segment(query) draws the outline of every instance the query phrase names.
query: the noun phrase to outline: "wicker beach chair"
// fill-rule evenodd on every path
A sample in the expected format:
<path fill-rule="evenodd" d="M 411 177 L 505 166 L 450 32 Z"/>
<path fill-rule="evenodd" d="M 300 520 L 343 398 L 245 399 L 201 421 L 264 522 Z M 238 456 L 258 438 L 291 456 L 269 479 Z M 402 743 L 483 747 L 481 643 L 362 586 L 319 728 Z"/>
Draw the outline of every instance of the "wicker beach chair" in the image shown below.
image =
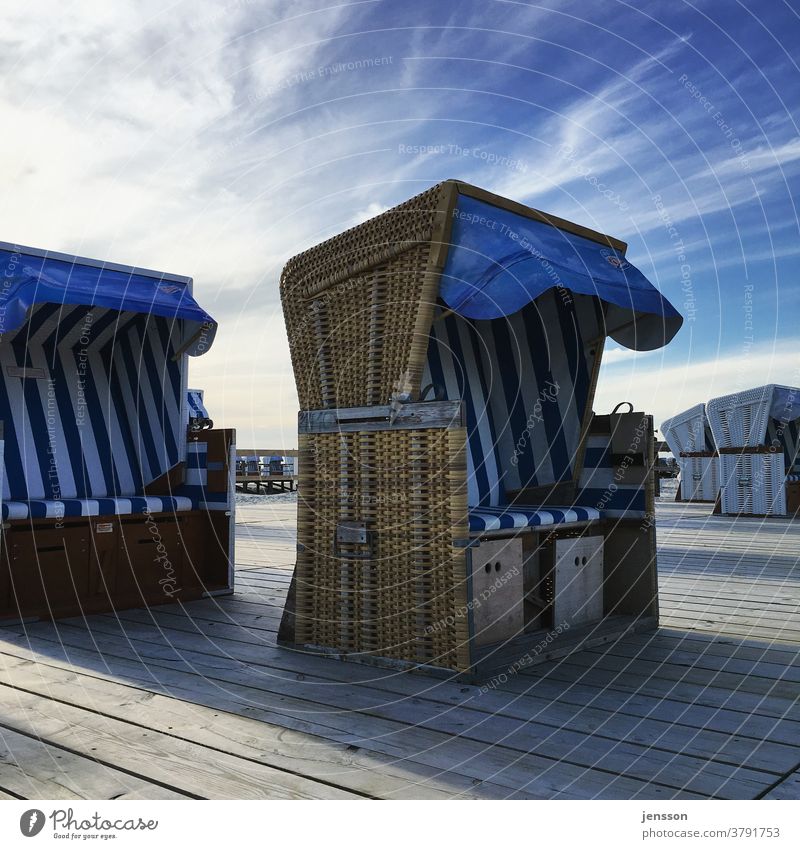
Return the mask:
<path fill-rule="evenodd" d="M 0 420 L 2 424 L 2 550 L 0 554 L 0 618 L 53 617 L 198 598 L 209 592 L 231 592 L 233 577 L 233 489 L 228 471 L 234 440 L 233 430 L 188 431 L 187 378 L 188 358 L 207 351 L 213 340 L 217 324 L 191 297 L 191 279 L 0 243 L 0 266 L 4 283 L 0 295 Z"/>
<path fill-rule="evenodd" d="M 661 432 L 679 466 L 679 483 L 675 501 L 716 502 L 719 492 L 719 462 L 713 435 L 706 413 L 704 404 L 699 404 L 662 422 Z"/>
<path fill-rule="evenodd" d="M 288 261 L 280 286 L 300 402 L 298 560 L 279 636 L 282 643 L 346 657 L 481 677 L 520 656 L 536 660 L 632 628 L 653 626 L 658 612 L 653 522 L 653 419 L 638 411 L 594 416 L 592 406 L 605 337 L 641 350 L 664 346 L 680 328 L 681 317 L 625 258 L 625 243 L 459 182 L 448 181 Z"/>
<path fill-rule="evenodd" d="M 720 457 L 721 499 L 720 509 L 723 515 L 796 516 L 800 505 L 800 388 L 771 384 L 713 399 L 707 403 L 707 412 Z"/>

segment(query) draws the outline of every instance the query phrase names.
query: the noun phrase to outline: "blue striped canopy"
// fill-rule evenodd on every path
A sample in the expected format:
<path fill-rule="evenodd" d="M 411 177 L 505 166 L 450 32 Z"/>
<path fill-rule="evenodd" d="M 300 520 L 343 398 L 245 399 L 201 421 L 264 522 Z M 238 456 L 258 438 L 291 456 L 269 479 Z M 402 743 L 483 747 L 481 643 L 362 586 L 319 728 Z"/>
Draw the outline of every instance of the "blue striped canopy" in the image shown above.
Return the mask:
<path fill-rule="evenodd" d="M 679 330 L 683 319 L 677 311 L 645 277 L 617 251 L 610 247 L 551 225 L 462 194 L 453 213 L 451 244 L 440 284 L 440 296 L 454 312 L 471 319 L 492 319 L 512 315 L 549 289 L 567 290 L 577 294 L 595 296 L 605 304 L 606 333 L 626 347 L 638 350 L 650 350 L 666 345 Z"/>
<path fill-rule="evenodd" d="M 218 326 L 214 319 L 197 304 L 191 293 L 189 280 L 168 275 L 104 265 L 91 261 L 57 255 L 42 255 L 36 250 L 6 246 L 0 250 L 0 334 L 11 333 L 24 325 L 32 309 L 39 304 L 47 304 L 109 308 L 115 310 L 157 316 L 185 323 L 183 337 L 186 348 L 185 353 L 196 356 L 206 352 L 212 344 Z"/>

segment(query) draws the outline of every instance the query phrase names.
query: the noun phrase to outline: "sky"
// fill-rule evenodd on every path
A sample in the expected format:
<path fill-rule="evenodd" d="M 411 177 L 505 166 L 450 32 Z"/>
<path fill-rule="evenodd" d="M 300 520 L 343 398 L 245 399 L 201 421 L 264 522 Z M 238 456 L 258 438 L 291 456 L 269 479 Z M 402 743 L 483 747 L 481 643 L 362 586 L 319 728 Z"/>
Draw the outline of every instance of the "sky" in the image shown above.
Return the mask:
<path fill-rule="evenodd" d="M 221 324 L 213 349 L 191 363 L 190 384 L 205 389 L 207 409 L 218 426 L 237 427 L 239 447 L 295 447 L 297 400 L 278 293 L 280 271 L 288 257 L 447 178 L 461 179 L 627 241 L 628 256 L 686 317 L 683 328 L 666 348 L 642 355 L 608 344 L 594 409 L 605 413 L 623 399 L 661 419 L 715 396 L 771 382 L 799 385 L 800 243 L 796 197 L 800 186 L 800 11 L 787 2 L 564 2 L 373 0 L 351 3 L 274 0 L 19 4 L 2 0 L 4 25 L 0 33 L 0 154 L 5 182 L 0 205 L 0 240 L 192 276 L 197 299 Z"/>

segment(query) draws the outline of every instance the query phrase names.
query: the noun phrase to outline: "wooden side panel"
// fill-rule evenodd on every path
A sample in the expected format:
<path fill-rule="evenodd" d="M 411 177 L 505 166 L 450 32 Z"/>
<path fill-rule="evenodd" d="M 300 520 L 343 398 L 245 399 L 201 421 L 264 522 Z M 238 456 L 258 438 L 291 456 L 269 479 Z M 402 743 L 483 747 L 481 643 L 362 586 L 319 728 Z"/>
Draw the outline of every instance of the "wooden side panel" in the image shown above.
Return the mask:
<path fill-rule="evenodd" d="M 227 492 L 229 487 L 230 463 L 230 449 L 235 440 L 235 429 L 218 429 L 199 432 L 199 439 L 208 443 L 208 492 Z"/>
<path fill-rule="evenodd" d="M 186 591 L 207 591 L 228 588 L 229 517 L 223 512 L 199 512 L 186 515 L 179 526 L 183 556 L 182 582 Z"/>
<path fill-rule="evenodd" d="M 184 462 L 180 462 L 152 482 L 143 487 L 145 495 L 172 495 L 176 489 L 185 482 L 185 478 L 186 466 Z"/>
<path fill-rule="evenodd" d="M 183 553 L 176 518 L 171 516 L 157 518 L 153 516 L 144 521 L 137 517 L 131 520 L 123 519 L 120 523 L 120 548 L 115 587 L 115 599 L 124 603 L 129 600 L 132 605 L 163 593 L 165 600 L 170 600 L 183 587 Z"/>
<path fill-rule="evenodd" d="M 604 607 L 606 615 L 624 614 L 653 617 L 658 617 L 658 587 L 655 520 L 655 444 L 652 416 L 636 412 L 614 416 L 596 416 L 592 426 L 595 431 L 618 434 L 613 454 L 615 466 L 614 481 L 620 490 L 627 485 L 644 486 L 645 496 L 645 514 L 642 518 L 620 519 L 609 519 L 606 524 L 604 551 Z"/>
<path fill-rule="evenodd" d="M 800 482 L 791 482 L 786 484 L 786 496 L 787 514 L 790 516 L 794 516 L 800 512 Z"/>
<path fill-rule="evenodd" d="M 68 527 L 60 528 L 35 524 L 26 531 L 8 531 L 6 536 L 11 615 L 24 615 L 27 610 L 37 610 L 53 617 L 80 606 L 79 600 L 87 596 L 89 589 L 88 533 L 86 528 L 80 529 Z"/>

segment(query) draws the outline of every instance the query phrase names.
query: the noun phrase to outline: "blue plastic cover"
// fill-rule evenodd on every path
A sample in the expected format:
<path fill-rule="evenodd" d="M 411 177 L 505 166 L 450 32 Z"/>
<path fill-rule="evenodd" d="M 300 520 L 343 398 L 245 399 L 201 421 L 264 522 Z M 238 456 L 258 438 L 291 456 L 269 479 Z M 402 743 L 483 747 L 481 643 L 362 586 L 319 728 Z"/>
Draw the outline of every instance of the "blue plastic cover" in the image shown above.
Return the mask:
<path fill-rule="evenodd" d="M 562 287 L 576 294 L 594 296 L 607 303 L 606 316 L 607 333 L 622 345 L 638 350 L 650 350 L 666 345 L 678 331 L 683 320 L 680 314 L 642 274 L 619 253 L 610 247 L 468 196 L 460 195 L 453 214 L 451 243 L 440 287 L 441 297 L 452 310 L 469 319 L 490 319 L 511 315 L 549 289 Z"/>
<path fill-rule="evenodd" d="M 194 301 L 187 282 L 165 276 L 161 277 L 85 264 L 81 260 L 40 256 L 20 250 L 0 249 L 0 334 L 16 330 L 26 323 L 30 309 L 39 304 L 81 305 L 148 314 L 185 322 L 184 340 L 188 346 L 184 352 L 196 356 L 206 352 L 210 348 L 216 333 L 217 322 Z"/>
<path fill-rule="evenodd" d="M 800 388 L 794 387 L 774 386 L 772 396 L 769 414 L 769 417 L 779 422 L 789 422 L 800 418 Z"/>

